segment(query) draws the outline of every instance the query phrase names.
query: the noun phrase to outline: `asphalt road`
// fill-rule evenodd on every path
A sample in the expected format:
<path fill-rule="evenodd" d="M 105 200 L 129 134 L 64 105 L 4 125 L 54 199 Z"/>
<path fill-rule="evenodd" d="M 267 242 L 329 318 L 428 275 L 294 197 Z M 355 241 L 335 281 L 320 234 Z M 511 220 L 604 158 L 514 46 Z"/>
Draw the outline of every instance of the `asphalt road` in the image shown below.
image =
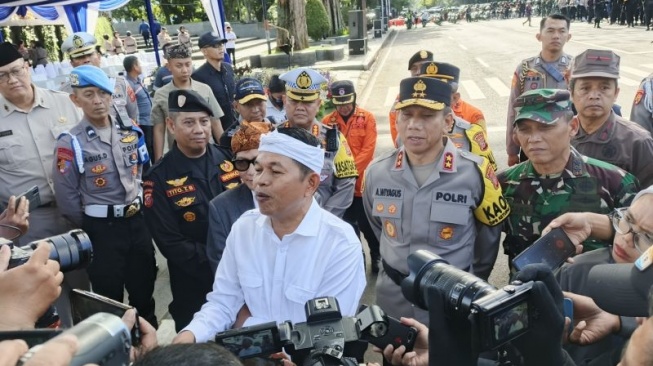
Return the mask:
<path fill-rule="evenodd" d="M 408 58 L 420 49 L 427 49 L 434 52 L 436 61 L 448 62 L 461 68 L 461 85 L 459 89 L 464 99 L 481 109 L 486 117 L 489 139 L 500 169 L 506 168 L 505 133 L 509 88 L 514 70 L 522 59 L 537 54 L 541 47 L 535 36 L 540 22 L 534 17 L 533 27 L 523 26 L 520 19 L 483 21 L 471 23 L 462 22 L 457 24 L 444 23 L 441 27 L 430 23 L 427 27 L 410 30 L 401 29 L 388 41 L 388 46 L 381 51 L 373 68 L 360 74 L 350 71 L 336 73 L 337 79 L 357 79 L 358 103 L 375 114 L 378 126 L 377 154 L 392 148 L 387 115 L 393 101 L 398 92 L 400 79 L 410 76 L 407 70 Z M 572 40 L 565 46 L 565 51 L 573 56 L 589 48 L 602 49 L 611 49 L 621 56 L 621 66 L 620 93 L 617 101 L 622 107 L 624 116 L 629 116 L 632 102 L 639 81 L 653 71 L 653 32 L 645 32 L 643 27 L 629 28 L 605 24 L 602 29 L 596 29 L 586 23 L 574 22 L 571 26 Z M 159 258 L 160 269 L 156 287 L 157 314 L 162 318 L 169 318 L 166 307 L 170 300 L 168 274 L 164 258 Z M 490 279 L 494 285 L 501 286 L 508 281 L 507 263 L 504 256 L 500 255 Z M 369 304 L 374 303 L 374 290 L 375 276 L 370 275 L 368 262 L 368 287 L 361 302 Z M 171 320 L 164 320 L 159 332 L 160 339 L 165 343 L 172 338 L 174 330 Z"/>

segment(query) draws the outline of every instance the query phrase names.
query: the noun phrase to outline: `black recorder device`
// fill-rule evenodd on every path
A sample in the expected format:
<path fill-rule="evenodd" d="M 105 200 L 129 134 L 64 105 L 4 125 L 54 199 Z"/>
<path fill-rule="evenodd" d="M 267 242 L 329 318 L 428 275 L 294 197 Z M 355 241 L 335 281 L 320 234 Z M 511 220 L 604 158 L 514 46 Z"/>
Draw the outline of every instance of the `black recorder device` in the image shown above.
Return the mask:
<path fill-rule="evenodd" d="M 522 270 L 526 265 L 540 263 L 544 264 L 553 271 L 560 267 L 567 259 L 575 254 L 576 248 L 564 231 L 560 228 L 556 228 L 540 238 L 513 259 L 512 263 L 517 271 Z"/>
<path fill-rule="evenodd" d="M 383 349 L 389 344 L 396 348 L 404 344 L 407 352 L 412 351 L 417 333 L 415 328 L 401 324 L 398 320 L 388 316 L 377 305 L 361 306 L 359 313 L 354 317 L 342 317 L 336 297 L 324 297 L 310 300 L 305 304 L 307 322 L 294 324 L 288 321 L 278 325 L 274 322 L 220 332 L 215 336 L 215 341 L 229 350 L 241 359 L 266 356 L 281 351 L 283 347 L 291 355 L 298 351 L 310 351 L 309 359 L 327 355 L 336 359 L 342 359 L 346 357 L 344 353 L 348 346 L 359 341 L 365 341 Z"/>

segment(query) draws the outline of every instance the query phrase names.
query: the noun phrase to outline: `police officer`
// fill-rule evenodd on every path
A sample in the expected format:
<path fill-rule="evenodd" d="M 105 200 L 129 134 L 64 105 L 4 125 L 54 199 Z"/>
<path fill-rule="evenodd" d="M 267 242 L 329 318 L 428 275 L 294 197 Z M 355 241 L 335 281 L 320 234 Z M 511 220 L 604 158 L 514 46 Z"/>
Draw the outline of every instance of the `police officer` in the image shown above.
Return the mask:
<path fill-rule="evenodd" d="M 483 157 L 487 159 L 495 171 L 497 170 L 497 165 L 491 148 L 489 147 L 487 135 L 482 125 L 478 123 L 472 124 L 463 117 L 456 115 L 454 110 L 454 121 L 447 135 L 453 142 L 456 147 Z M 447 63 L 433 62 L 426 62 L 421 64 L 420 76 L 425 77 L 435 78 L 448 83 L 451 87 L 453 92 L 451 102 L 452 107 L 456 102 L 456 98 L 457 90 L 459 82 L 460 69 L 453 65 Z"/>
<path fill-rule="evenodd" d="M 643 186 L 647 187 L 653 184 L 653 139 L 650 134 L 636 124 L 616 115 L 612 108 L 619 92 L 618 82 L 620 57 L 611 51 L 589 49 L 582 53 L 575 59 L 571 72 L 570 88 L 573 102 L 578 112 L 576 117 L 580 124 L 579 132 L 572 141 L 573 146 L 583 154 L 615 165 L 633 174 Z"/>
<path fill-rule="evenodd" d="M 412 77 L 420 76 L 420 68 L 422 63 L 435 60 L 432 52 L 425 50 L 420 50 L 411 56 L 408 62 L 408 69 Z M 397 122 L 397 112 L 393 105 L 389 113 L 389 121 L 390 129 L 392 140 L 396 147 L 398 146 L 396 120 Z M 395 104 L 399 99 L 399 94 L 395 100 Z"/>
<path fill-rule="evenodd" d="M 351 204 L 353 200 L 356 179 L 358 174 L 353 156 L 344 135 L 334 126 L 329 127 L 319 122 L 316 118 L 321 103 L 320 94 L 320 86 L 327 80 L 315 70 L 308 68 L 297 68 L 281 75 L 280 79 L 286 82 L 286 90 L 287 102 L 286 111 L 288 119 L 281 127 L 298 127 L 308 130 L 321 141 L 325 152 L 324 166 L 321 173 L 321 182 L 315 197 L 320 205 L 325 209 L 338 217 L 342 218 L 346 210 Z"/>
<path fill-rule="evenodd" d="M 400 86 L 400 100 L 394 107 L 399 111 L 397 125 L 403 146 L 398 149 L 379 156 L 366 170 L 363 198 L 364 206 L 371 225 L 380 241 L 382 268 L 376 287 L 377 303 L 391 316 L 413 317 L 428 323 L 428 313 L 414 307 L 401 296 L 400 282 L 408 273 L 407 256 L 418 249 L 432 250 L 455 266 L 484 278 L 489 276 L 498 252 L 501 223 L 508 215 L 510 210 L 503 196 L 493 169 L 485 159 L 457 148 L 444 132 L 454 123 L 451 108 L 451 86 L 435 78 L 413 77 L 402 80 Z"/>
<path fill-rule="evenodd" d="M 62 51 L 69 55 L 71 66 L 76 67 L 83 65 L 92 65 L 99 68 L 101 64 L 100 58 L 95 48 L 97 42 L 94 36 L 85 32 L 75 32 L 64 40 L 61 47 Z M 118 113 L 125 113 L 134 121 L 138 121 L 139 117 L 139 111 L 136 96 L 133 90 L 124 77 L 118 76 L 112 79 L 115 86 L 112 93 L 113 105 L 110 109 L 110 113 L 112 117 L 116 118 L 116 108 Z M 71 94 L 73 90 L 70 81 L 62 86 L 61 91 Z"/>
<path fill-rule="evenodd" d="M 141 178 L 142 164 L 149 160 L 141 130 L 132 124 L 127 115 L 110 116 L 111 95 L 115 89 L 113 83 L 101 69 L 91 65 L 82 65 L 73 69 L 70 76 L 73 89 L 70 99 L 83 111 L 83 118 L 76 126 L 60 135 L 57 142 L 53 177 L 56 200 L 62 214 L 85 231 L 93 243 L 94 257 L 88 271 L 94 291 L 117 301 L 123 302 L 124 288 L 128 290 L 130 303 L 137 308 L 140 315 L 156 327 L 157 323 L 154 305 L 153 294 L 156 270 L 152 239 L 146 227 L 141 208 Z"/>
<path fill-rule="evenodd" d="M 518 140 L 530 159 L 502 172 L 498 175 L 504 194 L 510 205 L 511 213 L 504 228 L 507 235 L 502 247 L 511 260 L 540 237 L 542 230 L 554 219 L 566 211 L 587 211 L 606 214 L 615 208 L 628 206 L 640 187 L 634 176 L 613 165 L 584 156 L 571 146 L 571 140 L 580 128 L 578 120 L 574 118 L 569 92 L 565 90 L 547 89 L 538 89 L 523 93 L 516 101 L 515 133 Z M 607 246 L 609 243 L 592 240 L 584 242 L 585 251 Z"/>
<path fill-rule="evenodd" d="M 330 92 L 336 110 L 324 117 L 322 123 L 328 126 L 336 126 L 344 134 L 353 155 L 358 173 L 352 205 L 345 211 L 344 220 L 352 224 L 356 231 L 362 231 L 370 249 L 371 267 L 373 273 L 378 273 L 380 256 L 379 249 L 379 243 L 370 226 L 364 211 L 362 200 L 362 187 L 363 173 L 374 157 L 377 137 L 376 121 L 373 114 L 357 105 L 355 88 L 351 81 L 345 80 L 332 82 Z"/>
<path fill-rule="evenodd" d="M 167 127 L 175 133 L 175 142 L 169 152 L 147 172 L 144 181 L 144 201 L 146 222 L 158 247 L 167 260 L 173 300 L 169 307 L 177 333 L 186 326 L 205 301 L 206 295 L 212 288 L 213 276 L 206 255 L 206 244 L 208 225 L 208 207 L 211 199 L 228 189 L 235 188 L 239 183 L 239 172 L 235 170 L 228 150 L 209 143 L 211 135 L 211 117 L 213 112 L 207 101 L 193 90 L 172 90 L 169 95 Z"/>
<path fill-rule="evenodd" d="M 519 162 L 519 146 L 513 141 L 514 105 L 517 97 L 526 91 L 543 88 L 567 89 L 567 82 L 566 77 L 573 57 L 563 52 L 564 44 L 572 38 L 569 32 L 570 22 L 568 18 L 560 14 L 552 14 L 540 21 L 540 29 L 536 36 L 541 43 L 542 49 L 539 55 L 525 59 L 517 66 L 512 79 L 511 93 L 509 98 L 508 113 L 506 125 L 506 148 L 508 156 L 508 165 L 511 166 Z"/>
<path fill-rule="evenodd" d="M 636 123 L 653 134 L 653 73 L 641 81 L 635 96 L 631 111 L 630 120 Z"/>

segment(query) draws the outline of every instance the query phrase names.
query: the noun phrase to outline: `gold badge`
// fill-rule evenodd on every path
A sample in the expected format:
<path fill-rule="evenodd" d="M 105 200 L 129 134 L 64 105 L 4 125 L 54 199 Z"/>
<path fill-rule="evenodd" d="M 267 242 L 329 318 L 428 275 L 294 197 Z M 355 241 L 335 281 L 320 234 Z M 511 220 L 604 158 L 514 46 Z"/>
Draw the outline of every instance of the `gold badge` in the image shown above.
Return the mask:
<path fill-rule="evenodd" d="M 299 89 L 308 89 L 313 83 L 311 78 L 307 72 L 306 71 L 302 71 L 296 80 L 296 83 Z"/>
<path fill-rule="evenodd" d="M 449 226 L 445 226 L 447 227 L 442 228 L 439 233 L 440 238 L 444 240 L 450 240 L 453 236 L 454 232 L 453 227 Z"/>
<path fill-rule="evenodd" d="M 105 186 L 106 186 L 107 182 L 105 178 L 101 177 L 99 177 L 94 180 L 94 182 L 95 186 L 101 188 Z"/>
<path fill-rule="evenodd" d="M 107 167 L 103 164 L 99 164 L 95 166 L 91 169 L 92 172 L 96 174 L 100 174 L 106 171 Z"/>
<path fill-rule="evenodd" d="M 228 173 L 229 172 L 233 171 L 234 167 L 231 161 L 225 160 L 221 165 L 220 163 L 220 167 L 223 171 Z"/>
<path fill-rule="evenodd" d="M 383 212 L 384 209 L 384 205 L 382 203 L 378 203 L 376 206 L 376 211 L 379 212 Z"/>
<path fill-rule="evenodd" d="M 76 48 L 80 48 L 84 46 L 84 40 L 78 35 L 74 35 L 73 38 L 73 44 Z"/>
<path fill-rule="evenodd" d="M 136 135 L 132 134 L 129 135 L 124 137 L 119 140 L 123 143 L 130 143 L 134 142 L 137 138 Z"/>
<path fill-rule="evenodd" d="M 231 183 L 226 185 L 226 189 L 230 190 L 234 188 L 238 187 L 239 183 L 233 182 L 235 183 Z"/>
<path fill-rule="evenodd" d="M 397 208 L 395 204 L 391 204 L 388 208 L 388 212 L 391 214 L 395 214 L 397 210 Z"/>
<path fill-rule="evenodd" d="M 421 59 L 425 59 L 428 58 L 428 52 L 425 50 L 421 50 L 419 55 Z"/>
<path fill-rule="evenodd" d="M 196 198 L 194 197 L 185 197 L 175 202 L 176 205 L 180 207 L 186 207 L 190 205 L 194 202 Z"/>
<path fill-rule="evenodd" d="M 125 215 L 128 218 L 136 214 L 139 210 L 138 206 L 134 204 L 133 204 L 129 206 Z"/>
<path fill-rule="evenodd" d="M 183 186 L 188 178 L 188 176 L 180 178 L 171 180 L 167 180 L 166 183 L 174 187 L 179 187 Z"/>
<path fill-rule="evenodd" d="M 425 70 L 427 75 L 436 75 L 438 71 L 437 65 L 434 63 L 430 63 Z"/>
<path fill-rule="evenodd" d="M 425 92 L 427 88 L 427 85 L 422 81 L 424 80 L 419 80 L 413 85 L 414 93 L 411 95 L 415 98 L 423 98 L 426 96 Z"/>
<path fill-rule="evenodd" d="M 396 229 L 394 224 L 388 220 L 386 220 L 384 225 L 386 234 L 390 237 L 393 238 L 397 237 L 396 236 Z"/>
<path fill-rule="evenodd" d="M 191 222 L 195 221 L 196 217 L 195 213 L 191 212 L 187 212 L 183 214 L 184 221 Z"/>
<path fill-rule="evenodd" d="M 186 96 L 184 95 L 179 95 L 178 98 L 178 107 L 181 108 L 183 107 L 186 101 Z"/>

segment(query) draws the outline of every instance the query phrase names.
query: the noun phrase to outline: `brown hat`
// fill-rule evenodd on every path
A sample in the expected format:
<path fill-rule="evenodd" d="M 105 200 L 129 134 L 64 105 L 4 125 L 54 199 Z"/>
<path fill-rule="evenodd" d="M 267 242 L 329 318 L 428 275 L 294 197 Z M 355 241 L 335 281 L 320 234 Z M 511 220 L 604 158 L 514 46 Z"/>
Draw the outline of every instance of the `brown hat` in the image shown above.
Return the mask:
<path fill-rule="evenodd" d="M 599 77 L 617 79 L 619 78 L 619 72 L 620 56 L 609 50 L 599 50 L 589 49 L 574 58 L 572 65 L 570 79 L 590 77 Z"/>
<path fill-rule="evenodd" d="M 232 136 L 231 143 L 232 152 L 235 154 L 241 151 L 245 151 L 249 150 L 258 149 L 260 142 L 261 135 L 265 134 L 273 130 L 274 128 L 272 124 L 268 122 L 252 122 L 242 121 L 240 126 L 236 133 Z"/>

